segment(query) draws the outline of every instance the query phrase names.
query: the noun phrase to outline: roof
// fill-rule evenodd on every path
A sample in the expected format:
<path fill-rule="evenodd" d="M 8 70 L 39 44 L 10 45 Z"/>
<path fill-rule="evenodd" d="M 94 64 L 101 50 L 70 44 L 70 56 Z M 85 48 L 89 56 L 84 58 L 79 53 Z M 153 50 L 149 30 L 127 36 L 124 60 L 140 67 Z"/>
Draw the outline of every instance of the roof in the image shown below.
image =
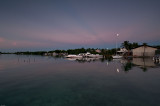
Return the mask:
<path fill-rule="evenodd" d="M 157 49 L 157 48 L 152 46 L 146 45 L 148 47 L 154 48 Z M 140 45 L 139 47 L 133 48 L 136 49 L 140 47 L 144 46 L 145 45 Z"/>

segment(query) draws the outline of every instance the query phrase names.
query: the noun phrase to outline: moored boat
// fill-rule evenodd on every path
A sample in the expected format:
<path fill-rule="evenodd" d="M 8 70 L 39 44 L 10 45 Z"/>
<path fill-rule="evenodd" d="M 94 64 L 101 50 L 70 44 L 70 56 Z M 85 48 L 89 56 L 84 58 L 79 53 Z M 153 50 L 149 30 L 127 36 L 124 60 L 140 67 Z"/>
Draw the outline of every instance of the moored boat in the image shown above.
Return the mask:
<path fill-rule="evenodd" d="M 160 55 L 156 55 L 153 57 L 153 61 L 155 61 L 155 63 L 159 63 L 160 61 Z"/>
<path fill-rule="evenodd" d="M 67 58 L 82 58 L 84 56 L 79 55 L 75 55 L 71 54 L 71 55 L 64 56 Z"/>
<path fill-rule="evenodd" d="M 117 55 L 112 56 L 113 59 L 119 59 L 123 57 L 124 56 Z"/>
<path fill-rule="evenodd" d="M 91 58 L 103 58 L 103 56 L 98 54 L 92 54 L 88 52 L 83 56 Z"/>

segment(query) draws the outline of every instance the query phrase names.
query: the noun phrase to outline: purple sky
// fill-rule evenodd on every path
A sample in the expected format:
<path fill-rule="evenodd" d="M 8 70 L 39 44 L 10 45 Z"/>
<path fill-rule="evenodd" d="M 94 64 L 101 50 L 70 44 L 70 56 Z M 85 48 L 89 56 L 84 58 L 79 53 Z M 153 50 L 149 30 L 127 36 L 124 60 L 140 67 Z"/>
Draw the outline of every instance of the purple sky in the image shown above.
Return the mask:
<path fill-rule="evenodd" d="M 116 34 L 119 33 L 118 41 L 119 45 L 124 41 L 127 40 L 131 42 L 137 42 L 141 43 L 145 42 L 151 45 L 155 45 L 160 44 L 160 0 L 0 0 L 0 51 L 13 51 L 36 50 L 43 50 L 64 49 L 85 47 L 86 48 L 114 48 L 116 40 Z"/>

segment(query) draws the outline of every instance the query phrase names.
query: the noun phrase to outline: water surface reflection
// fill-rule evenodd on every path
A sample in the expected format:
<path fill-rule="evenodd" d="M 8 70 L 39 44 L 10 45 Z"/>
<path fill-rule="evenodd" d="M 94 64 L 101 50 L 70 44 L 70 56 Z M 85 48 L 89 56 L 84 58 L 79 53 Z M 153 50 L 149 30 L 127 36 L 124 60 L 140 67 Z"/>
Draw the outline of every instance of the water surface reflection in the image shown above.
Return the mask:
<path fill-rule="evenodd" d="M 125 71 L 126 72 L 130 72 L 128 71 L 132 70 L 133 67 L 138 67 L 144 71 L 145 72 L 148 70 L 146 69 L 153 68 L 158 68 L 160 65 L 160 63 L 156 63 L 151 59 L 153 58 L 140 58 L 124 59 L 115 59 L 111 60 L 113 59 L 96 58 L 66 58 L 67 60 L 74 61 L 81 63 L 90 62 L 94 62 L 98 61 L 104 63 L 102 62 L 106 62 L 107 66 L 112 63 L 114 62 L 115 66 L 116 67 L 117 67 L 117 64 L 121 65 L 121 67 L 122 65 L 121 70 Z M 118 73 L 120 70 L 119 68 L 116 68 L 116 69 Z"/>
<path fill-rule="evenodd" d="M 0 55 L 0 104 L 8 106 L 159 106 L 160 102 L 159 93 L 160 85 L 159 83 L 160 77 L 159 65 L 152 66 L 155 64 L 153 63 L 148 63 L 147 61 L 152 62 L 147 59 L 144 64 L 143 60 L 112 60 L 90 59 L 79 61 L 81 60 L 68 60 L 65 58 L 59 58 L 42 56 L 8 55 Z M 141 67 L 145 67 L 147 68 L 147 72 L 143 72 Z"/>

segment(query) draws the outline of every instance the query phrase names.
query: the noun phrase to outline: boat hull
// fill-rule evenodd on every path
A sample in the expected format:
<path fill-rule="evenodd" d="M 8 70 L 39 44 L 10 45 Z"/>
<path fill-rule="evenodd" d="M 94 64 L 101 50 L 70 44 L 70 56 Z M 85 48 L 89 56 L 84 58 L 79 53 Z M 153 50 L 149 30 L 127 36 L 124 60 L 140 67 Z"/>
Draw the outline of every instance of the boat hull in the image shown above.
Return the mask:
<path fill-rule="evenodd" d="M 84 56 L 76 55 L 69 55 L 64 57 L 68 58 L 82 58 Z"/>
<path fill-rule="evenodd" d="M 86 57 L 93 58 L 103 58 L 103 56 L 101 55 L 89 55 Z"/>
<path fill-rule="evenodd" d="M 116 55 L 111 57 L 114 59 L 119 59 L 123 57 L 123 56 Z"/>

